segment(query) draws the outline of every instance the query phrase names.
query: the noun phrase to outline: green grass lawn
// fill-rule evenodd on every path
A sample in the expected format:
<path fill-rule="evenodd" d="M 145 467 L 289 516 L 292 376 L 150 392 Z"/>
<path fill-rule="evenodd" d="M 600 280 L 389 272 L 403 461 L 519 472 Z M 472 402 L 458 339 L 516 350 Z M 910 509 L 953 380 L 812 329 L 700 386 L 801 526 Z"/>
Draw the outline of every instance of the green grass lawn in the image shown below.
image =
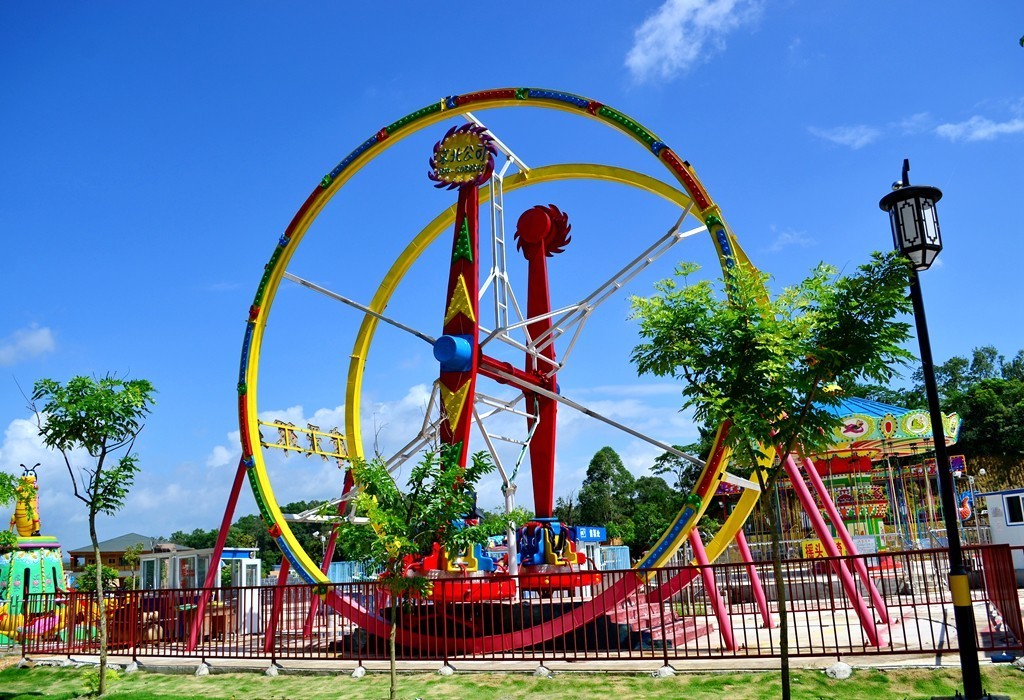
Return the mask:
<path fill-rule="evenodd" d="M 779 674 L 775 672 L 694 675 L 684 674 L 671 678 L 653 678 L 648 675 L 626 675 L 563 673 L 547 680 L 528 675 L 487 673 L 442 677 L 433 673 L 402 674 L 399 678 L 399 698 L 479 700 L 506 700 L 543 697 L 562 699 L 597 700 L 635 698 L 750 700 L 779 697 Z M 388 674 L 369 674 L 360 680 L 344 675 L 325 676 L 287 675 L 272 678 L 257 674 L 218 674 L 201 677 L 140 672 L 121 676 L 108 685 L 107 698 L 141 700 L 161 698 L 223 700 L 318 700 L 387 698 Z M 845 681 L 830 680 L 821 671 L 794 671 L 794 699 L 883 700 L 952 695 L 959 683 L 959 672 L 954 669 L 901 669 L 897 670 L 855 670 L 853 677 Z M 86 696 L 90 673 L 88 669 L 38 667 L 30 669 L 9 668 L 0 672 L 0 700 L 68 699 Z M 983 668 L 986 691 L 1022 698 L 1024 675 L 1010 666 Z"/>

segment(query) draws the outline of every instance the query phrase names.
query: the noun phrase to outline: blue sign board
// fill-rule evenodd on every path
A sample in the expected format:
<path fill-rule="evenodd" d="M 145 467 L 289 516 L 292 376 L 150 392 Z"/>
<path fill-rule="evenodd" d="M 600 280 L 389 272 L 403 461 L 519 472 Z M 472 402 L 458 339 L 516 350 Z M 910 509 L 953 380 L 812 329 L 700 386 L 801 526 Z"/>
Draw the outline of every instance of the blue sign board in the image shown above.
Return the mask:
<path fill-rule="evenodd" d="M 606 529 L 604 527 L 590 526 L 575 526 L 576 540 L 580 542 L 601 542 L 607 539 Z"/>

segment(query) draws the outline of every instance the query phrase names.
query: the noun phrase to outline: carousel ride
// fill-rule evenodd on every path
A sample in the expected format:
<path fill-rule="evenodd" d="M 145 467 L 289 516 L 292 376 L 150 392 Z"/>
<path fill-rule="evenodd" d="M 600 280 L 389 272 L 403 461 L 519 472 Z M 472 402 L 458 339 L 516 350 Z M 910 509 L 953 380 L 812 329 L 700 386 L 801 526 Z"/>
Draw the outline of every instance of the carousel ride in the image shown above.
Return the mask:
<path fill-rule="evenodd" d="M 710 240 L 722 268 L 750 263 L 719 209 L 689 163 L 655 134 L 626 115 L 600 102 L 564 92 L 530 88 L 507 88 L 449 96 L 390 123 L 361 143 L 319 182 L 280 237 L 257 288 L 246 324 L 237 389 L 242 454 L 221 529 L 220 549 L 243 481 L 248 480 L 264 524 L 283 554 L 280 582 L 292 571 L 318 591 L 324 603 L 371 634 L 386 638 L 391 625 L 379 612 L 334 589 L 326 573 L 333 552 L 335 531 L 319 562 L 296 540 L 289 523 L 316 518 L 313 512 L 286 515 L 279 504 L 267 455 L 281 449 L 337 459 L 340 465 L 366 456 L 361 415 L 365 366 L 377 330 L 386 323 L 429 345 L 438 370 L 421 430 L 386 460 L 394 471 L 420 451 L 439 442 L 457 446 L 464 464 L 474 431 L 495 460 L 507 512 L 515 506 L 516 476 L 526 455 L 531 474 L 536 518 L 508 533 L 508 571 L 495 571 L 478 552 L 432 552 L 411 566 L 445 582 L 435 588 L 450 601 L 471 590 L 483 590 L 497 604 L 523 604 L 523 590 L 578 589 L 596 582 L 599 573 L 587 566 L 570 527 L 554 518 L 557 412 L 572 411 L 702 466 L 701 474 L 674 520 L 634 569 L 579 606 L 554 619 L 536 619 L 512 635 L 483 633 L 446 640 L 449 647 L 470 655 L 538 645 L 582 627 L 634 594 L 688 542 L 699 565 L 713 562 L 735 541 L 750 562 L 742 528 L 761 495 L 755 480 L 729 472 L 728 425 L 720 426 L 707 464 L 636 428 L 611 419 L 577 399 L 557 381 L 593 313 L 651 264 L 681 242 L 699 234 Z M 455 192 L 458 200 L 431 219 L 398 255 L 369 302 L 363 304 L 289 270 L 289 264 L 328 203 L 364 169 L 402 139 L 443 122 L 453 122 L 433 148 L 429 177 L 438 189 Z M 665 233 L 637 243 L 626 264 L 573 304 L 552 308 L 548 261 L 571 245 L 569 216 L 554 205 L 530 207 L 519 215 L 513 241 L 526 262 L 525 311 L 507 267 L 504 213 L 504 195 L 519 189 L 579 179 L 613 183 L 653 195 L 676 206 L 677 217 Z M 276 300 L 286 281 L 356 309 L 363 318 L 352 347 L 345 394 L 343 430 L 324 431 L 260 419 L 261 353 Z M 641 147 L 668 178 L 664 179 L 605 163 L 557 163 L 528 167 L 473 114 L 499 108 L 555 110 L 600 123 Z M 389 302 L 415 261 L 446 232 L 452 237 L 446 270 L 436 270 L 437 285 L 445 285 L 445 301 L 434 324 L 414 328 L 386 314 Z M 724 483 L 739 496 L 721 528 L 706 542 L 698 535 L 698 522 Z M 491 427 L 496 416 L 514 416 L 525 429 L 520 460 L 506 464 L 494 444 L 504 438 Z M 867 610 L 845 562 L 836 565 L 873 645 L 880 639 L 873 614 Z M 352 515 L 349 505 L 360 487 L 346 470 L 329 497 L 339 516 Z M 436 649 L 440 640 L 420 629 L 399 626 L 396 641 L 405 648 Z M 711 570 L 686 568 L 659 587 L 668 597 Z M 823 538 L 833 539 L 806 486 L 805 509 Z M 786 470 L 803 487 L 801 471 L 809 468 L 791 458 Z M 887 623 L 886 608 L 874 591 L 875 615 Z M 279 431 L 278 443 L 267 441 L 260 428 Z M 514 392 L 512 399 L 495 397 L 490 386 Z M 309 440 L 308 450 L 299 446 L 300 435 Z M 728 619 L 719 606 L 720 625 Z M 723 629 L 725 646 L 734 644 Z M 761 599 L 766 624 L 772 624 Z"/>

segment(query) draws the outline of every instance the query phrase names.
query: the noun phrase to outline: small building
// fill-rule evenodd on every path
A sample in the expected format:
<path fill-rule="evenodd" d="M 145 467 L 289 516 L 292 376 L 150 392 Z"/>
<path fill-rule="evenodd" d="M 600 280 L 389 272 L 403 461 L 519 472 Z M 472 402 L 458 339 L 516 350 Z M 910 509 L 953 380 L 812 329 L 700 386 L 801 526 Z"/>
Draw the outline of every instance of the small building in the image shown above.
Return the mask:
<path fill-rule="evenodd" d="M 220 574 L 213 577 L 213 587 L 218 589 L 228 584 L 233 588 L 214 592 L 204 623 L 228 632 L 243 633 L 261 632 L 260 602 L 261 564 L 256 549 L 224 547 L 219 564 Z M 191 549 L 157 544 L 154 551 L 141 556 L 141 589 L 146 590 L 169 589 L 180 591 L 175 594 L 182 603 L 178 610 L 186 611 L 194 608 L 199 595 L 198 590 L 203 588 L 215 548 Z M 188 593 L 192 589 L 197 593 Z"/>
<path fill-rule="evenodd" d="M 99 542 L 101 565 L 117 569 L 119 582 L 123 583 L 124 579 L 138 574 L 138 569 L 131 569 L 125 561 L 125 552 L 131 547 L 141 546 L 140 556 L 153 551 L 156 546 L 167 546 L 181 548 L 181 546 L 156 538 L 135 533 L 128 533 Z M 70 557 L 69 574 L 74 575 L 81 572 L 84 568 L 95 563 L 95 555 L 92 543 L 67 551 Z"/>
<path fill-rule="evenodd" d="M 992 544 L 1007 544 L 1013 547 L 1024 547 L 1024 488 L 990 492 L 981 494 L 986 500 Z M 1024 549 L 1014 549 L 1012 556 L 1018 585 L 1024 585 Z"/>
<path fill-rule="evenodd" d="M 155 545 L 154 551 L 143 554 L 140 558 L 141 576 L 141 588 L 145 590 L 164 589 L 196 589 L 202 587 L 206 579 L 214 549 L 193 549 L 167 543 Z M 221 587 L 225 568 L 229 570 L 228 581 L 233 587 L 250 586 L 259 586 L 261 582 L 261 565 L 256 549 L 224 547 L 221 557 L 220 566 L 222 575 L 214 577 L 214 587 Z"/>

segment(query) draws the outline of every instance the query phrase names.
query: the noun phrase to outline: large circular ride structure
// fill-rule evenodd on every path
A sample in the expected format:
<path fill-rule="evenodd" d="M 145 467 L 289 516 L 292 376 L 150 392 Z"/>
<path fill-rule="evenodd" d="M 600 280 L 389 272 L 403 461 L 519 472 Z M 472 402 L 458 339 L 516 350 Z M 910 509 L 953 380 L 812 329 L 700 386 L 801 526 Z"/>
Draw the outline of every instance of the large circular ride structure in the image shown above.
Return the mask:
<path fill-rule="evenodd" d="M 292 568 L 312 585 L 330 583 L 320 566 L 298 543 L 276 499 L 261 444 L 257 402 L 261 350 L 269 316 L 282 281 L 287 279 L 362 309 L 364 316 L 352 349 L 346 388 L 344 436 L 334 434 L 338 453 L 360 459 L 364 454 L 360 412 L 365 362 L 379 322 L 390 322 L 432 344 L 442 369 L 432 402 L 439 414 L 390 461 L 395 463 L 439 438 L 451 442 L 454 434 L 468 442 L 469 426 L 475 425 L 494 454 L 485 423 L 487 416 L 504 409 L 525 417 L 531 430 L 523 450 L 530 449 L 537 514 L 550 517 L 553 494 L 554 411 L 559 406 L 582 412 L 670 452 L 675 449 L 563 396 L 553 379 L 569 353 L 557 360 L 554 341 L 563 336 L 573 343 L 591 312 L 651 262 L 685 237 L 707 231 L 723 267 L 750 263 L 728 227 L 722 213 L 687 162 L 649 130 L 617 110 L 590 99 L 558 91 L 529 88 L 506 88 L 446 97 L 385 126 L 355 148 L 316 185 L 279 240 L 266 267 L 248 314 L 237 387 L 242 458 L 261 517 Z M 506 157 L 505 167 L 482 175 L 471 187 L 459 182 L 459 203 L 442 211 L 415 236 L 391 266 L 369 304 L 364 307 L 287 271 L 289 261 L 326 204 L 365 166 L 403 138 L 441 122 L 462 116 L 477 125 L 457 130 L 489 136 L 471 112 L 508 107 L 551 109 L 598 121 L 635 141 L 663 166 L 673 184 L 631 170 L 603 164 L 560 163 L 528 169 L 498 141 Z M 481 201 L 499 201 L 512 190 L 553 182 L 583 179 L 617 183 L 652 194 L 678 206 L 681 214 L 674 226 L 580 302 L 553 312 L 545 297 L 547 280 L 543 260 L 568 242 L 568 231 L 556 207 L 522 215 L 517 240 L 531 264 L 526 315 L 522 315 L 505 274 L 503 237 L 486 276 L 472 255 L 458 255 L 467 221 L 475 225 Z M 559 632 L 583 624 L 612 606 L 646 580 L 646 572 L 667 562 L 691 533 L 724 479 L 741 489 L 740 501 L 705 550 L 712 562 L 736 536 L 760 495 L 754 482 L 727 474 L 728 450 L 724 445 L 727 426 L 721 428 L 695 488 L 666 532 L 635 567 L 636 575 L 622 579 L 574 616 L 569 628 L 563 620 Z M 438 338 L 388 319 L 383 313 L 397 287 L 424 249 L 455 226 L 444 333 Z M 372 633 L 386 634 L 388 622 L 322 585 L 327 602 Z M 517 402 L 488 401 L 475 387 L 478 376 L 520 391 Z M 535 643 L 556 634 L 550 622 L 516 634 L 515 646 Z M 477 652 L 507 648 L 513 640 L 496 637 L 462 641 L 468 651 Z M 489 348 L 503 345 L 528 358 L 525 370 L 490 355 Z M 484 326 L 479 317 L 481 288 L 495 296 L 493 328 Z M 413 631 L 400 630 L 404 644 L 415 646 L 429 642 Z M 348 476 L 335 495 L 341 503 L 355 488 Z M 494 223 L 492 210 L 492 239 L 503 236 L 503 225 Z M 545 234 L 560 226 L 561 239 L 552 242 Z M 506 487 L 510 486 L 509 474 L 499 465 Z M 672 584 L 679 587 L 689 582 L 685 575 Z M 466 387 L 451 378 L 458 373 Z"/>

